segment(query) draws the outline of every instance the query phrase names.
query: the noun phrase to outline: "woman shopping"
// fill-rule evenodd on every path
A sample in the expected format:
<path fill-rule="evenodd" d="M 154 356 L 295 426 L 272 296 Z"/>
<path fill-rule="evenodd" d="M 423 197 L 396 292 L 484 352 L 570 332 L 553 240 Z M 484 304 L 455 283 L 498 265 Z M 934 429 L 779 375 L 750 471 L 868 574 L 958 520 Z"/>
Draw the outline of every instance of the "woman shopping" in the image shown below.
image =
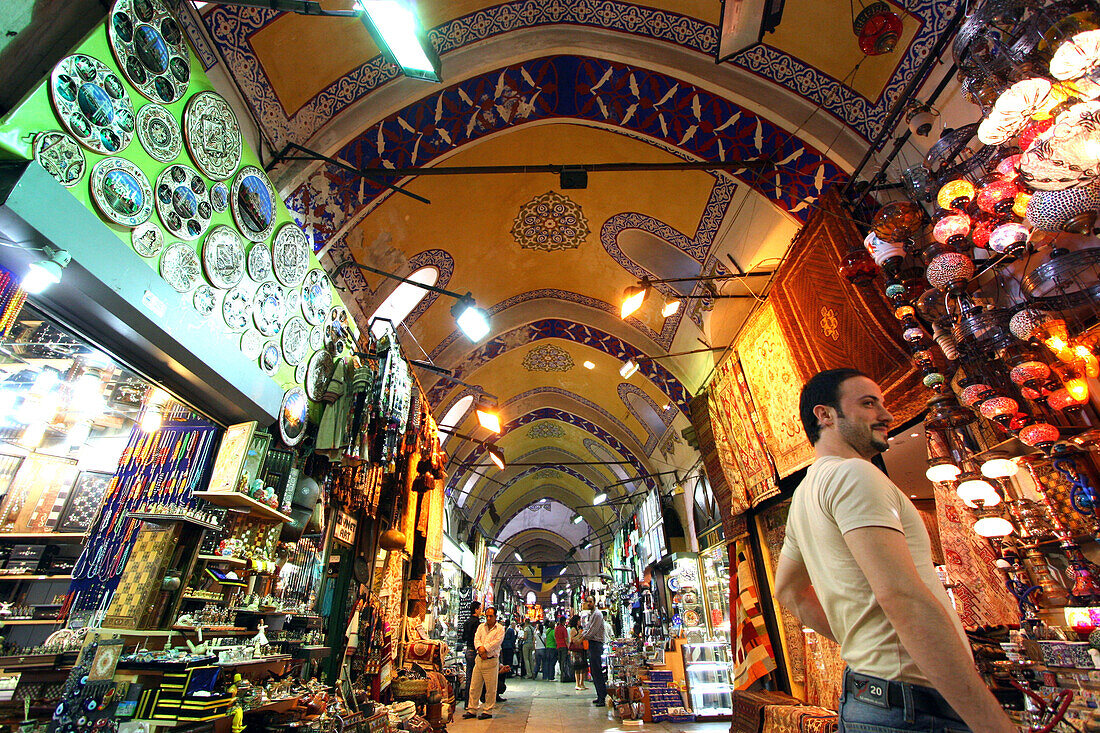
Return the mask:
<path fill-rule="evenodd" d="M 569 650 L 576 683 L 575 690 L 588 690 L 585 684 L 588 668 L 588 656 L 585 639 L 580 624 L 580 616 L 574 615 L 571 619 L 569 625 Z"/>

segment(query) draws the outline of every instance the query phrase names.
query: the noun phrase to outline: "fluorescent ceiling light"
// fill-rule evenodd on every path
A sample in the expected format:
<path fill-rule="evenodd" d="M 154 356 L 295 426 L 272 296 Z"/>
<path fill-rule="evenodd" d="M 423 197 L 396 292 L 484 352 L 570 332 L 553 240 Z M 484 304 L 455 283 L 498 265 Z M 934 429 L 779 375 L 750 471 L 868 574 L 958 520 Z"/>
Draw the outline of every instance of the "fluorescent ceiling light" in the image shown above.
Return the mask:
<path fill-rule="evenodd" d="M 451 310 L 459 328 L 471 341 L 476 342 L 480 340 L 489 333 L 491 329 L 488 312 L 478 307 L 472 297 L 467 296 L 454 305 Z"/>
<path fill-rule="evenodd" d="M 559 573 L 559 577 L 565 575 L 568 569 L 568 566 L 564 566 Z"/>
<path fill-rule="evenodd" d="M 639 370 L 639 364 L 632 359 L 628 359 L 620 368 L 619 372 L 622 378 L 628 379 Z"/>
<path fill-rule="evenodd" d="M 405 0 L 357 0 L 365 24 L 379 47 L 399 65 L 406 76 L 437 82 L 441 81 L 439 61 L 437 56 L 421 26 L 411 4 Z"/>
<path fill-rule="evenodd" d="M 662 316 L 666 318 L 672 316 L 680 309 L 681 301 L 677 299 L 667 299 L 661 311 Z"/>
<path fill-rule="evenodd" d="M 607 492 L 601 492 L 596 495 L 593 501 L 593 505 L 599 505 L 606 501 L 608 497 Z"/>
<path fill-rule="evenodd" d="M 572 523 L 574 524 L 578 524 L 582 522 L 583 521 L 583 517 L 581 515 L 577 514 L 572 518 Z"/>
<path fill-rule="evenodd" d="M 595 368 L 595 364 L 591 361 L 587 360 L 583 362 L 583 366 L 587 369 L 591 370 Z"/>

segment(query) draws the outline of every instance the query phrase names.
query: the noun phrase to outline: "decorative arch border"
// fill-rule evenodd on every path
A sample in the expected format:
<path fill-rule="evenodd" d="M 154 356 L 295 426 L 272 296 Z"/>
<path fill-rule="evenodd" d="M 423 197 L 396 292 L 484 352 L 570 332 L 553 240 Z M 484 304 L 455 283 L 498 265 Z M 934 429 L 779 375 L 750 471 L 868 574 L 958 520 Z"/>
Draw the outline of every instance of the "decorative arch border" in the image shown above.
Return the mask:
<path fill-rule="evenodd" d="M 621 401 L 629 412 L 642 426 L 648 436 L 644 449 L 647 455 L 652 455 L 659 441 L 675 418 L 674 413 L 670 410 L 664 410 L 643 390 L 639 387 L 630 383 L 622 382 L 617 386 L 617 392 Z M 650 433 L 646 423 L 626 398 L 629 393 L 639 397 L 651 406 L 658 417 L 662 422 L 665 429 L 662 433 L 657 435 Z"/>
<path fill-rule="evenodd" d="M 804 202 L 818 198 L 826 184 L 847 178 L 840 168 L 816 149 L 762 117 L 706 89 L 659 72 L 604 59 L 563 55 L 531 60 L 468 79 L 422 99 L 380 121 L 341 148 L 334 156 L 354 167 L 425 167 L 445 154 L 504 129 L 547 120 L 565 120 L 604 125 L 645 136 L 704 160 L 730 160 L 771 157 L 777 168 L 741 179 L 800 222 L 809 214 Z M 389 189 L 341 169 L 324 164 L 292 192 L 286 202 L 300 223 L 310 223 L 315 252 Z"/>
<path fill-rule="evenodd" d="M 516 518 L 519 514 L 538 503 L 538 501 L 533 501 L 523 506 L 506 516 L 501 514 L 501 520 L 499 526 L 501 531 L 506 528 L 509 522 Z M 570 508 L 558 499 L 548 497 L 548 502 L 557 503 L 571 511 L 577 511 Z M 592 527 L 586 519 L 581 524 L 588 527 L 591 532 Z M 553 487 L 568 491 L 565 487 L 553 485 Z M 500 537 L 500 541 L 507 541 L 510 537 Z M 521 534 L 524 529 L 514 534 Z M 527 529 L 536 529 L 532 527 Z"/>
<path fill-rule="evenodd" d="M 569 25 L 600 29 L 672 44 L 715 58 L 718 48 L 719 30 L 717 25 L 671 11 L 647 8 L 617 0 L 513 0 L 454 19 L 428 31 L 429 37 L 440 56 L 505 33 L 546 26 Z M 280 16 L 279 12 L 263 9 L 219 6 L 202 17 L 230 72 L 248 95 L 247 101 L 268 135 L 277 143 L 306 141 L 334 116 L 333 110 L 340 111 L 401 75 L 399 69 L 376 55 L 326 87 L 297 110 L 286 111 L 251 48 L 251 38 Z M 728 60 L 729 64 L 786 88 L 820 106 L 868 140 L 878 133 L 892 104 L 957 11 L 954 0 L 908 0 L 901 9 L 921 22 L 916 34 L 877 100 L 870 100 L 833 77 L 787 53 L 762 43 L 749 47 Z"/>
<path fill-rule="evenodd" d="M 565 389 L 547 386 L 537 388 L 520 393 L 505 401 L 502 406 L 507 406 L 528 397 L 538 394 L 554 394 L 569 398 L 597 412 L 611 423 L 628 435 L 635 436 L 634 431 L 630 430 L 625 424 L 605 409 L 590 400 Z M 635 437 L 640 448 L 643 444 Z"/>
<path fill-rule="evenodd" d="M 435 287 L 446 288 L 450 281 L 454 271 L 454 261 L 450 253 L 441 249 L 431 249 L 417 253 L 407 260 L 405 278 L 424 267 L 433 267 L 439 272 Z M 345 287 L 357 294 L 364 293 L 371 297 L 376 296 L 382 288 L 370 289 L 360 269 L 348 267 L 339 273 Z M 427 291 L 427 294 L 418 303 L 404 320 L 407 325 L 414 323 L 435 301 L 439 296 L 437 292 Z M 350 250 L 345 246 L 338 253 L 341 258 L 333 260 L 333 265 L 337 266 L 343 262 L 352 258 Z"/>
<path fill-rule="evenodd" d="M 549 468 L 542 465 L 542 467 L 533 467 L 518 474 L 507 482 L 495 482 L 500 490 L 493 493 L 487 501 L 491 502 L 505 490 L 509 488 L 519 479 Z M 603 490 L 579 472 L 573 469 L 566 471 L 566 467 L 556 467 L 551 470 L 563 472 L 576 478 L 595 491 Z M 460 475 L 464 476 L 468 472 L 460 469 L 448 477 L 445 493 L 451 495 L 458 485 Z M 546 449 L 544 446 L 511 459 L 518 462 L 534 456 Z M 564 449 L 553 448 L 562 455 L 579 461 L 585 459 Z M 472 499 L 474 495 L 471 491 L 465 495 Z M 484 476 L 480 476 L 473 486 L 476 486 Z M 460 502 L 460 506 L 465 507 L 465 502 Z M 474 456 L 474 450 L 467 457 Z M 567 487 L 560 487 L 567 491 Z"/>

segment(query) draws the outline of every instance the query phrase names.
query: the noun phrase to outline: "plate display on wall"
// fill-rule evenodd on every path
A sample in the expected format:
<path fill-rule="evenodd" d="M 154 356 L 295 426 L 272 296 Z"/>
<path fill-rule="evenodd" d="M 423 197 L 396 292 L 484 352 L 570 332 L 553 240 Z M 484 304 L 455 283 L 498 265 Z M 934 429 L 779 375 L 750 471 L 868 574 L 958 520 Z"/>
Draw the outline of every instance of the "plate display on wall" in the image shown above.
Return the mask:
<path fill-rule="evenodd" d="M 245 265 L 245 252 L 240 238 L 234 230 L 225 225 L 219 225 L 214 227 L 206 237 L 203 244 L 202 259 L 207 278 L 214 287 L 225 289 L 232 288 L 239 284 L 244 277 Z"/>
<path fill-rule="evenodd" d="M 252 311 L 253 319 L 260 333 L 266 336 L 275 336 L 281 331 L 286 315 L 283 290 L 275 281 L 268 281 L 260 284 L 255 293 L 253 300 Z"/>
<path fill-rule="evenodd" d="M 295 369 L 295 383 L 302 384 L 305 380 L 307 372 L 307 363 L 302 361 Z"/>
<path fill-rule="evenodd" d="M 299 308 L 301 298 L 297 290 L 291 287 L 286 293 L 286 305 L 288 312 L 297 312 L 298 306 Z"/>
<path fill-rule="evenodd" d="M 282 440 L 289 447 L 295 446 L 304 438 L 308 424 L 308 400 L 304 390 L 301 386 L 296 386 L 285 392 L 279 414 L 279 429 Z"/>
<path fill-rule="evenodd" d="M 324 329 L 320 326 L 315 326 L 310 330 L 309 342 L 310 348 L 315 351 L 322 348 L 325 344 L 324 333 Z"/>
<path fill-rule="evenodd" d="M 250 318 L 251 300 L 248 294 L 242 288 L 238 287 L 226 292 L 222 305 L 223 318 L 230 329 L 234 331 L 240 331 L 247 327 Z"/>
<path fill-rule="evenodd" d="M 195 240 L 209 227 L 212 213 L 207 185 L 197 171 L 186 165 L 177 164 L 167 167 L 157 178 L 155 190 L 156 207 L 161 220 L 170 232 L 181 239 L 188 240 Z"/>
<path fill-rule="evenodd" d="M 183 128 L 184 140 L 190 154 L 200 171 L 214 180 L 225 180 L 231 177 L 241 163 L 242 139 L 238 123 L 230 106 L 224 98 L 212 91 L 204 91 L 196 94 L 189 99 L 183 115 Z"/>
<path fill-rule="evenodd" d="M 274 228 L 276 215 L 276 195 L 265 173 L 255 166 L 245 166 L 237 173 L 230 191 L 230 206 L 234 220 L 244 236 L 253 241 L 261 242 L 269 238 Z"/>
<path fill-rule="evenodd" d="M 257 359 L 260 355 L 263 349 L 264 344 L 263 339 L 260 333 L 254 329 L 249 329 L 242 335 L 240 347 L 243 354 L 250 359 Z"/>
<path fill-rule="evenodd" d="M 110 155 L 126 148 L 132 139 L 135 129 L 135 116 L 133 107 L 118 76 L 97 59 L 81 54 L 75 54 L 61 60 L 52 70 L 50 80 L 50 95 L 56 114 L 66 128 L 80 144 L 98 153 Z"/>
<path fill-rule="evenodd" d="M 321 402 L 324 394 L 328 387 L 334 372 L 334 362 L 331 354 L 326 350 L 321 350 L 314 353 L 309 359 L 304 382 L 305 391 L 310 400 Z"/>
<path fill-rule="evenodd" d="M 217 291 L 208 284 L 202 283 L 195 291 L 192 302 L 195 309 L 202 318 L 209 318 L 217 308 Z"/>
<path fill-rule="evenodd" d="M 347 310 L 342 305 L 331 308 L 325 323 L 325 343 L 330 346 L 338 353 L 342 351 L 346 342 L 350 342 L 351 336 L 350 317 Z"/>
<path fill-rule="evenodd" d="M 273 276 L 272 260 L 270 251 L 266 243 L 260 242 L 253 244 L 248 252 L 247 259 L 247 272 L 249 277 L 256 282 L 263 282 L 268 280 Z"/>
<path fill-rule="evenodd" d="M 174 242 L 165 249 L 160 259 L 160 274 L 165 281 L 178 292 L 185 293 L 194 288 L 200 282 L 202 270 L 198 257 L 191 245 L 181 242 Z"/>
<path fill-rule="evenodd" d="M 143 257 L 150 258 L 160 253 L 164 246 L 165 240 L 163 232 L 153 222 L 145 222 L 132 230 L 131 235 L 132 246 L 137 253 Z"/>
<path fill-rule="evenodd" d="M 284 285 L 288 287 L 295 287 L 301 282 L 309 268 L 309 255 L 310 247 L 307 237 L 300 227 L 293 223 L 286 223 L 276 232 L 273 244 L 273 264 L 276 278 Z"/>
<path fill-rule="evenodd" d="M 309 328 L 301 318 L 292 317 L 283 325 L 282 338 L 283 357 L 289 365 L 297 365 L 305 359 L 309 350 L 308 340 L 309 336 Z"/>
<path fill-rule="evenodd" d="M 90 181 L 92 199 L 103 215 L 112 222 L 128 227 L 135 227 L 147 221 L 152 214 L 153 204 L 153 191 L 144 173 L 133 163 L 126 159 L 115 157 L 105 157 L 92 166 Z"/>
<path fill-rule="evenodd" d="M 155 160 L 166 163 L 174 161 L 182 151 L 182 134 L 179 124 L 168 110 L 156 103 L 148 103 L 138 110 L 136 118 L 136 131 L 139 142 L 143 149 Z"/>
<path fill-rule="evenodd" d="M 221 213 L 227 210 L 229 206 L 229 190 L 227 185 L 223 182 L 219 181 L 212 186 L 210 192 L 210 196 L 211 204 L 215 212 Z"/>
<path fill-rule="evenodd" d="M 327 275 L 320 269 L 315 268 L 308 271 L 305 275 L 301 291 L 303 313 L 307 322 L 312 325 L 318 325 L 323 324 L 332 305 L 332 293 Z"/>
<path fill-rule="evenodd" d="M 87 165 L 83 151 L 77 141 L 71 136 L 59 130 L 47 130 L 35 135 L 32 142 L 33 157 L 48 173 L 64 186 L 69 188 L 77 184 L 84 174 Z"/>
<path fill-rule="evenodd" d="M 129 82 L 142 94 L 153 101 L 171 103 L 182 99 L 187 89 L 190 77 L 190 59 L 181 28 L 161 0 L 116 0 L 107 27 L 110 46 L 119 65 Z"/>
<path fill-rule="evenodd" d="M 278 345 L 274 342 L 267 342 L 264 346 L 259 359 L 259 364 L 263 372 L 271 376 L 275 374 L 281 362 L 281 353 Z"/>

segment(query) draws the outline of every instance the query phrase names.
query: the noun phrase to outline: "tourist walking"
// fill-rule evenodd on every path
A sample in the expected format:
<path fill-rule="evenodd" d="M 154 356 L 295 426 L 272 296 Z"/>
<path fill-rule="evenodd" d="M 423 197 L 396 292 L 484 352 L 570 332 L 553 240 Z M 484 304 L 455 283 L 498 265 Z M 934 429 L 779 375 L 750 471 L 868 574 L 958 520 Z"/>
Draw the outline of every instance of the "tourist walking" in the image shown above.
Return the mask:
<path fill-rule="evenodd" d="M 529 619 L 525 618 L 523 623 L 522 632 L 522 658 L 524 666 L 522 676 L 533 678 L 535 673 L 534 652 L 535 654 L 535 635 L 534 626 Z"/>
<path fill-rule="evenodd" d="M 544 633 L 545 649 L 544 665 L 542 669 L 543 677 L 543 681 L 553 681 L 557 657 L 557 649 L 555 631 L 554 627 L 548 622 Z"/>
<path fill-rule="evenodd" d="M 504 634 L 504 627 L 496 623 L 496 613 L 494 607 L 487 607 L 484 612 L 485 622 L 477 628 L 474 643 L 476 657 L 467 700 L 467 710 L 462 717 L 484 719 L 492 718 L 492 711 L 497 701 L 497 687 L 500 664 L 499 656 Z M 483 690 L 485 694 L 485 703 L 480 701 Z"/>
<path fill-rule="evenodd" d="M 477 655 L 475 643 L 476 632 L 481 622 L 480 602 L 472 601 L 470 608 L 470 617 L 463 623 L 462 634 L 463 647 L 465 651 L 466 671 L 466 691 L 468 692 L 474 665 Z M 463 698 L 468 700 L 468 694 Z"/>
<path fill-rule="evenodd" d="M 573 675 L 570 663 L 569 654 L 569 633 L 563 616 L 559 616 L 555 626 L 555 641 L 557 649 L 557 660 L 559 667 L 559 682 L 564 683 L 571 681 Z"/>
<path fill-rule="evenodd" d="M 505 630 L 501 651 L 501 664 L 508 666 L 512 665 L 516 642 L 516 631 L 512 622 L 505 620 L 503 623 Z"/>
<path fill-rule="evenodd" d="M 589 665 L 583 631 L 580 626 L 580 617 L 575 615 L 570 619 L 569 630 L 569 649 L 576 685 L 575 690 L 587 690 L 585 679 Z"/>
<path fill-rule="evenodd" d="M 585 608 L 590 612 L 584 630 L 584 637 L 588 644 L 588 657 L 591 676 L 596 693 L 596 697 L 593 701 L 593 706 L 602 707 L 606 705 L 606 681 L 603 668 L 603 652 L 606 639 L 606 625 L 602 611 L 596 607 L 593 597 L 588 597 L 585 601 Z"/>
<path fill-rule="evenodd" d="M 543 622 L 539 621 L 535 628 L 534 635 L 535 663 L 531 675 L 531 679 L 537 679 L 541 670 L 544 666 L 546 649 L 545 644 L 544 627 Z"/>

